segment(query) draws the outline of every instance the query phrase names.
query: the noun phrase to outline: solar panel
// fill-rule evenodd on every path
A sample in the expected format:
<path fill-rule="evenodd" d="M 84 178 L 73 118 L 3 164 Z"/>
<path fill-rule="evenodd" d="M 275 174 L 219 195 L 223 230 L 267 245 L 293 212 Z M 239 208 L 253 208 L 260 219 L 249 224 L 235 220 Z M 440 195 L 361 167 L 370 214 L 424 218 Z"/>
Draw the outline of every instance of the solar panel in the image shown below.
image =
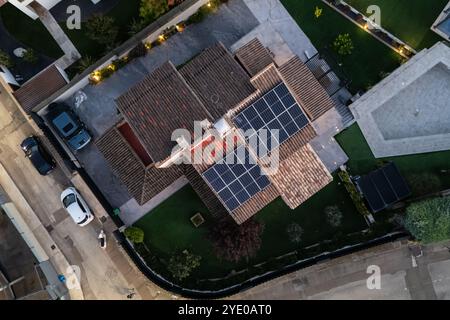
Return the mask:
<path fill-rule="evenodd" d="M 251 105 L 238 114 L 234 119 L 235 125 L 244 131 L 251 129 L 255 130 L 254 136 L 258 135 L 259 140 L 251 140 L 258 143 L 260 150 L 266 150 L 270 152 L 302 129 L 308 124 L 308 120 L 302 110 L 293 97 L 284 83 L 281 83 Z M 279 130 L 278 137 L 271 132 L 266 136 L 262 135 L 263 130 Z M 248 142 L 252 136 L 246 138 Z M 262 155 L 258 149 L 258 155 Z M 264 146 L 260 146 L 261 142 Z"/>
<path fill-rule="evenodd" d="M 231 153 L 224 157 L 225 163 L 217 163 L 202 174 L 204 178 L 221 199 L 230 212 L 231 212 L 247 201 L 256 194 L 271 184 L 267 176 L 263 175 L 261 169 L 258 165 L 255 160 L 244 146 L 240 146 Z M 227 162 L 233 159 L 232 163 Z"/>

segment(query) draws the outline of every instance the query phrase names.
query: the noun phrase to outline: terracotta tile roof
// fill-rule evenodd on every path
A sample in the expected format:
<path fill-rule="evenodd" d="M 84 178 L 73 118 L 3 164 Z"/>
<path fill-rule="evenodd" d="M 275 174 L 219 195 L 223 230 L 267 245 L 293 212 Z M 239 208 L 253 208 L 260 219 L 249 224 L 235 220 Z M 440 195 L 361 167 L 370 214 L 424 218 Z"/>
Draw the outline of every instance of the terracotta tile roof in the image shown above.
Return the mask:
<path fill-rule="evenodd" d="M 253 77 L 251 80 L 252 84 L 259 90 L 260 90 L 261 94 L 265 94 L 266 93 L 279 84 L 283 81 L 278 72 L 274 64 L 271 64 L 261 72 Z"/>
<path fill-rule="evenodd" d="M 192 132 L 194 128 L 194 121 L 201 121 L 205 119 L 211 120 L 208 114 L 201 103 L 174 67 L 172 63 L 166 62 L 149 75 L 141 82 L 117 99 L 117 104 L 119 109 L 155 163 L 165 159 L 170 155 L 172 150 L 176 143 L 170 140 L 174 130 L 184 128 Z"/>
<path fill-rule="evenodd" d="M 207 184 L 200 174 L 196 170 L 193 166 L 189 165 L 183 165 L 182 168 L 183 172 L 193 188 L 197 194 L 202 200 L 212 215 L 219 216 L 226 215 L 227 211 L 218 198 L 214 192 Z"/>
<path fill-rule="evenodd" d="M 280 146 L 279 151 L 279 155 L 280 161 L 283 161 L 291 156 L 296 152 L 307 144 L 318 135 L 315 130 L 311 124 L 309 124 L 306 126 L 296 134 L 291 137 Z"/>
<path fill-rule="evenodd" d="M 235 56 L 251 76 L 253 76 L 257 74 L 271 64 L 273 60 L 267 48 L 263 46 L 261 42 L 256 38 L 255 38 L 240 48 L 235 52 Z"/>
<path fill-rule="evenodd" d="M 55 67 L 53 64 L 28 81 L 20 88 L 13 93 L 13 94 L 26 113 L 30 113 L 34 107 L 35 107 L 44 100 L 63 87 L 68 83 L 56 66 Z"/>
<path fill-rule="evenodd" d="M 263 96 L 264 94 L 283 81 L 276 68 L 274 64 L 271 64 L 250 80 L 253 86 L 258 90 L 245 99 L 237 106 L 231 111 L 231 116 L 234 116 Z"/>
<path fill-rule="evenodd" d="M 305 64 L 301 61 L 299 57 L 295 56 L 278 69 L 280 73 L 302 107 L 312 121 L 318 118 L 330 109 L 334 107 L 334 103 L 333 102 L 325 90 Z"/>
<path fill-rule="evenodd" d="M 269 177 L 280 193 L 283 199 L 289 207 L 293 209 L 300 205 L 331 182 L 332 177 L 313 150 L 309 145 L 305 145 L 289 157 L 280 163 L 278 172 L 274 175 L 269 176 Z"/>
<path fill-rule="evenodd" d="M 182 174 L 177 166 L 175 166 L 165 169 L 159 169 L 152 165 L 145 167 L 142 162 L 121 134 L 118 129 L 114 127 L 104 134 L 96 143 L 97 146 L 111 167 L 113 171 L 127 188 L 131 196 L 141 205 L 145 203 L 162 191 L 179 178 Z"/>
<path fill-rule="evenodd" d="M 266 206 L 277 198 L 280 194 L 275 186 L 272 183 L 271 185 L 251 198 L 246 202 L 234 211 L 231 215 L 234 220 L 239 224 L 243 223 L 257 213 Z"/>
<path fill-rule="evenodd" d="M 208 111 L 216 121 L 243 100 L 256 91 L 250 82 L 250 78 L 225 47 L 220 43 L 207 49 L 180 69 L 180 73 L 189 85 L 198 96 Z"/>

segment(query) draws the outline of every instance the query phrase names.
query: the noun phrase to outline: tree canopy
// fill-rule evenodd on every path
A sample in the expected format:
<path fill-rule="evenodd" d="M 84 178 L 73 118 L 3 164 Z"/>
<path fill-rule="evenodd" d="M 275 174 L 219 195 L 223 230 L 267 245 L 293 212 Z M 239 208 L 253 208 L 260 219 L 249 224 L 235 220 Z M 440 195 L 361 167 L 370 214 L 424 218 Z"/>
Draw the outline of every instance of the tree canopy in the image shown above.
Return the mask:
<path fill-rule="evenodd" d="M 142 19 L 147 22 L 153 21 L 163 14 L 168 11 L 168 4 L 167 0 L 141 0 L 140 11 L 140 15 Z"/>
<path fill-rule="evenodd" d="M 173 277 L 179 280 L 182 280 L 190 276 L 191 272 L 195 269 L 200 266 L 201 257 L 190 253 L 187 249 L 183 251 L 178 251 L 174 253 L 171 257 L 169 262 L 168 269 L 171 273 Z"/>
<path fill-rule="evenodd" d="M 124 233 L 127 238 L 132 242 L 136 244 L 142 243 L 144 239 L 144 231 L 141 229 L 137 227 L 129 227 L 127 228 L 126 228 Z"/>
<path fill-rule="evenodd" d="M 405 224 L 406 229 L 418 240 L 424 243 L 431 243 L 450 239 L 450 197 L 443 198 L 434 198 L 415 203 L 409 206 L 406 213 Z"/>
<path fill-rule="evenodd" d="M 249 220 L 243 224 L 239 225 L 229 217 L 227 217 L 217 222 L 211 229 L 209 233 L 209 238 L 211 239 L 216 255 L 220 258 L 228 261 L 237 262 L 243 258 L 248 259 L 255 256 L 261 245 L 261 235 L 265 226 L 254 219 Z"/>
<path fill-rule="evenodd" d="M 107 46 L 111 46 L 115 43 L 118 33 L 118 28 L 116 25 L 114 18 L 107 16 L 99 15 L 95 15 L 88 20 L 86 24 L 87 32 L 87 36 L 91 39 L 103 45 Z"/>

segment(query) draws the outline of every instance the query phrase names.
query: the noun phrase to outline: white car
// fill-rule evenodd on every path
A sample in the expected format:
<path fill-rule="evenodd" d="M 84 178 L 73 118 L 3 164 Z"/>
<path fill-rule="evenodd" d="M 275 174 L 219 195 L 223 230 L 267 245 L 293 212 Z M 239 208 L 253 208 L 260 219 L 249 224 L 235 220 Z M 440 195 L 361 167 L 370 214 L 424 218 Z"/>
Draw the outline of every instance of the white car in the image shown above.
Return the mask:
<path fill-rule="evenodd" d="M 62 192 L 61 197 L 61 201 L 64 207 L 76 224 L 83 227 L 89 224 L 94 218 L 94 216 L 86 203 L 76 189 L 71 187 Z"/>

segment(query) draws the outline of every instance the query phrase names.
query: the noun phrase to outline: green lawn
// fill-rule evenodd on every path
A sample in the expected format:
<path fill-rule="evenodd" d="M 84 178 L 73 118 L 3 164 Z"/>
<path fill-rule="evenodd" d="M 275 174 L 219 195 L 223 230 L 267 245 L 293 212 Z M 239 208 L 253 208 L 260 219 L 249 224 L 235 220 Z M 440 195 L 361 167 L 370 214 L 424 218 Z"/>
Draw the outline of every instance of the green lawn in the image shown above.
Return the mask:
<path fill-rule="evenodd" d="M 396 36 L 404 41 L 417 50 L 430 47 L 438 41 L 444 40 L 429 29 L 432 25 L 449 0 L 434 0 L 430 1 L 422 0 L 347 0 L 346 2 L 353 6 L 363 14 L 367 14 L 367 7 L 371 5 L 376 5 L 380 7 L 381 11 L 381 23 L 382 27 L 391 32 Z"/>
<path fill-rule="evenodd" d="M 63 55 L 63 53 L 48 31 L 38 19 L 34 20 L 29 17 L 11 4 L 8 3 L 0 8 L 0 15 L 5 28 L 10 32 L 12 36 L 27 47 L 30 47 L 40 53 L 49 57 L 57 59 Z"/>
<path fill-rule="evenodd" d="M 276 200 L 257 214 L 256 218 L 265 225 L 262 241 L 262 247 L 255 258 L 235 264 L 221 261 L 214 255 L 213 248 L 207 237 L 208 228 L 214 221 L 201 201 L 190 186 L 185 187 L 141 219 L 135 225 L 145 230 L 145 242 L 148 247 L 159 259 L 163 260 L 162 264 L 157 263 L 151 266 L 167 276 L 164 263 L 175 250 L 188 248 L 192 252 L 203 257 L 200 268 L 196 270 L 185 285 L 190 286 L 195 286 L 194 279 L 204 279 L 222 277 L 228 274 L 233 270 L 241 270 L 253 265 L 268 261 L 273 262 L 273 258 L 283 255 L 292 251 L 312 245 L 325 240 L 331 240 L 334 250 L 350 243 L 346 235 L 364 230 L 367 226 L 363 218 L 356 210 L 345 190 L 336 177 L 335 181 L 314 196 L 303 205 L 294 210 L 289 209 L 280 198 Z M 338 205 L 343 214 L 342 226 L 335 228 L 328 224 L 324 212 L 325 207 L 330 205 Z M 297 245 L 291 243 L 285 229 L 293 222 L 298 223 L 304 230 L 301 243 Z M 196 212 L 201 212 L 208 222 L 196 229 L 189 220 Z M 247 278 L 256 275 L 251 273 Z"/>
<path fill-rule="evenodd" d="M 341 63 L 343 68 L 352 82 L 350 86 L 351 91 L 355 92 L 362 89 L 366 89 L 380 81 L 384 73 L 391 72 L 399 66 L 400 62 L 400 56 L 388 47 L 380 42 L 332 9 L 320 0 L 280 0 L 302 29 L 319 51 L 323 51 L 324 48 L 329 48 L 339 34 L 350 33 L 354 47 L 354 51 L 350 56 L 337 58 L 339 63 Z M 322 17 L 316 18 L 314 14 L 316 6 L 323 9 Z"/>

